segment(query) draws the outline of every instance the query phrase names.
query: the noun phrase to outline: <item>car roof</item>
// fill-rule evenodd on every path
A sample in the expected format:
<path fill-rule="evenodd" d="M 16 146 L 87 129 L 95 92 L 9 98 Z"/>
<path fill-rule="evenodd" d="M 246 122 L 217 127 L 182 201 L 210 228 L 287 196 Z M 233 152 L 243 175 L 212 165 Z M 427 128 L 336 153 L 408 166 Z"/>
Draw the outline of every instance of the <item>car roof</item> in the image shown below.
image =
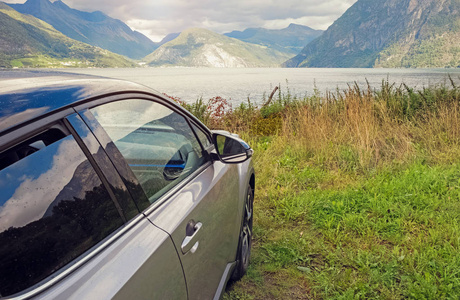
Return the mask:
<path fill-rule="evenodd" d="M 0 134 L 21 124 L 33 120 L 78 103 L 92 98 L 124 92 L 142 92 L 159 95 L 152 90 L 136 83 L 101 77 L 44 70 L 27 71 L 19 70 L 2 70 L 0 73 Z"/>

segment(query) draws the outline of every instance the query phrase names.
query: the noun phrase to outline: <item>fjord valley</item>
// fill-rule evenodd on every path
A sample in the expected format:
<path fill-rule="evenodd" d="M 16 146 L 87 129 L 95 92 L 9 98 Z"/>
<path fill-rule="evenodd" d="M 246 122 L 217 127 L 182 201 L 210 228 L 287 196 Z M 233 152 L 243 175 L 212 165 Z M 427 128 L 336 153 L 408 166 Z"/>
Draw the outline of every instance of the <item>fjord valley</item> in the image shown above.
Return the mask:
<path fill-rule="evenodd" d="M 282 67 L 337 68 L 455 68 L 460 67 L 460 4 L 458 0 L 358 0 L 325 31 L 313 29 L 307 26 L 293 24 L 281 29 L 271 29 L 252 27 L 241 31 L 235 30 L 222 34 L 201 28 L 185 28 L 180 32 L 167 34 L 161 42 L 154 42 L 140 32 L 133 30 L 122 21 L 112 18 L 100 11 L 89 12 L 73 9 L 61 1 L 37 0 L 28 0 L 23 4 L 7 4 L 17 12 L 15 21 L 4 21 L 2 35 L 4 42 L 0 50 L 4 67 L 21 66 L 11 63 L 12 59 L 40 56 L 43 61 L 61 60 L 61 67 L 69 55 L 74 55 L 74 60 L 81 59 L 80 66 L 96 66 L 72 52 L 77 48 L 93 46 L 98 55 L 113 53 L 125 56 L 124 60 L 111 54 L 104 64 L 98 63 L 99 67 L 121 66 L 182 67 Z M 69 38 L 64 43 L 61 35 L 61 42 L 43 43 L 49 36 L 37 40 L 30 32 L 43 30 L 43 26 L 47 26 Z M 11 49 L 16 49 L 10 36 L 18 36 L 22 44 L 29 45 L 11 56 Z M 46 67 L 48 63 L 39 63 L 37 59 L 37 64 L 29 63 L 24 66 Z M 40 19 L 41 23 L 29 21 L 33 17 Z M 4 18 L 11 18 L 13 14 L 9 10 L 9 16 Z M 7 11 L 4 3 L 2 11 Z M 59 54 L 54 53 L 59 48 Z M 53 68 L 59 65 L 51 64 Z M 18 26 L 23 28 L 20 32 Z"/>

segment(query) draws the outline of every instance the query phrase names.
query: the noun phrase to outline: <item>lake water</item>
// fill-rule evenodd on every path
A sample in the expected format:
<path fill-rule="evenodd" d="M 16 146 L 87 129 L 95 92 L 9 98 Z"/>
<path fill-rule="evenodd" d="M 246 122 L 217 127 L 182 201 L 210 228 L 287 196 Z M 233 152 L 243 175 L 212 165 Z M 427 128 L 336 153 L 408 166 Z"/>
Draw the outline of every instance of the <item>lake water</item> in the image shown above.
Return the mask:
<path fill-rule="evenodd" d="M 281 68 L 136 68 L 134 69 L 65 69 L 61 71 L 95 75 L 127 80 L 145 85 L 163 93 L 180 98 L 188 102 L 194 101 L 200 97 L 204 99 L 220 96 L 231 101 L 234 105 L 247 100 L 248 95 L 252 102 L 261 104 L 264 94 L 268 96 L 276 85 L 280 85 L 284 93 L 288 87 L 292 94 L 301 96 L 313 94 L 315 88 L 323 94 L 328 91 L 342 90 L 347 88 L 348 84 L 356 82 L 362 87 L 367 87 L 366 78 L 372 87 L 378 89 L 381 85 L 383 79 L 398 85 L 404 83 L 411 87 L 420 88 L 444 83 L 449 84 L 448 74 L 460 86 L 460 69 L 313 69 L 299 68 L 295 69 Z"/>

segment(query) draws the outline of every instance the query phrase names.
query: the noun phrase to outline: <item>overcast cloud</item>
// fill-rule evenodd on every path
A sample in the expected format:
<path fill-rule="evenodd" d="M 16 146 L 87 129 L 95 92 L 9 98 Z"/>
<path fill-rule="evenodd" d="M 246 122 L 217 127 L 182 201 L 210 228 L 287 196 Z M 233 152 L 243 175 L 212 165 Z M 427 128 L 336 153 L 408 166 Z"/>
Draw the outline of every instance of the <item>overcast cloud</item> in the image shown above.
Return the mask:
<path fill-rule="evenodd" d="M 223 33 L 235 30 L 242 30 L 252 27 L 260 27 L 272 29 L 279 29 L 287 27 L 290 23 L 294 23 L 309 26 L 315 29 L 326 29 L 352 5 L 357 0 L 228 0 L 224 1 L 218 0 L 155 0 L 151 1 L 139 0 L 62 0 L 68 5 L 73 8 L 85 11 L 92 11 L 99 10 L 110 16 L 121 20 L 127 24 L 134 30 L 140 31 L 155 41 L 160 41 L 166 34 L 180 32 L 191 27 L 197 27 L 209 29 L 219 33 Z M 8 3 L 23 3 L 24 1 L 7 0 Z"/>

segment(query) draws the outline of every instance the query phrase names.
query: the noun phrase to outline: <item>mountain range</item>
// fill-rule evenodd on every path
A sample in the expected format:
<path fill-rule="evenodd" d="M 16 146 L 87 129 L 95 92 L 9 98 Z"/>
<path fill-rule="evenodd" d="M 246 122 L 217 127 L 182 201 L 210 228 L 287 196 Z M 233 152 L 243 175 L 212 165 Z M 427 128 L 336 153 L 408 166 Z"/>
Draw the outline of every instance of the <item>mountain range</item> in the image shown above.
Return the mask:
<path fill-rule="evenodd" d="M 65 35 L 75 40 L 79 41 L 108 50 L 112 52 L 126 56 L 133 59 L 140 59 L 147 55 L 159 46 L 141 33 L 131 30 L 126 24 L 119 20 L 110 17 L 99 11 L 91 12 L 86 12 L 73 9 L 60 0 L 53 2 L 46 0 L 29 0 L 22 4 L 7 4 L 20 13 L 31 15 L 46 22 Z"/>
<path fill-rule="evenodd" d="M 148 65 L 153 66 L 177 66 L 200 67 L 265 67 L 278 66 L 284 61 L 293 56 L 287 53 L 275 50 L 265 46 L 243 42 L 237 39 L 228 37 L 205 29 L 193 28 L 184 31 L 175 39 L 161 46 L 151 54 L 144 58 Z"/>
<path fill-rule="evenodd" d="M 318 38 L 310 43 L 296 56 L 284 63 L 284 67 L 460 67 L 460 0 L 358 0 Z"/>
<path fill-rule="evenodd" d="M 359 0 L 353 5 L 325 31 L 315 30 L 306 26 L 291 24 L 286 28 L 277 30 L 260 28 L 249 28 L 243 31 L 233 31 L 222 35 L 208 30 L 195 28 L 185 30 L 181 33 L 171 33 L 157 44 L 140 33 L 132 30 L 121 21 L 112 18 L 99 11 L 85 12 L 71 8 L 59 0 L 52 2 L 48 0 L 28 0 L 23 4 L 5 4 L 0 1 L 0 67 L 21 67 L 92 66 L 131 67 L 137 65 L 131 59 L 140 60 L 149 66 L 237 67 L 273 67 L 281 65 L 285 67 L 460 67 L 460 0 Z"/>
<path fill-rule="evenodd" d="M 309 42 L 320 36 L 323 32 L 322 30 L 316 30 L 306 26 L 294 24 L 291 23 L 288 27 L 281 29 L 249 28 L 243 31 L 234 31 L 223 34 L 226 36 L 238 39 L 245 42 L 261 45 L 282 52 L 286 52 L 295 55 L 299 53 Z"/>
<path fill-rule="evenodd" d="M 110 52 L 102 48 L 96 47 L 71 39 L 55 29 L 49 24 L 30 15 L 25 15 L 18 12 L 2 2 L 0 2 L 0 67 L 61 67 L 66 66 L 83 67 L 133 67 L 134 63 L 119 55 Z"/>

